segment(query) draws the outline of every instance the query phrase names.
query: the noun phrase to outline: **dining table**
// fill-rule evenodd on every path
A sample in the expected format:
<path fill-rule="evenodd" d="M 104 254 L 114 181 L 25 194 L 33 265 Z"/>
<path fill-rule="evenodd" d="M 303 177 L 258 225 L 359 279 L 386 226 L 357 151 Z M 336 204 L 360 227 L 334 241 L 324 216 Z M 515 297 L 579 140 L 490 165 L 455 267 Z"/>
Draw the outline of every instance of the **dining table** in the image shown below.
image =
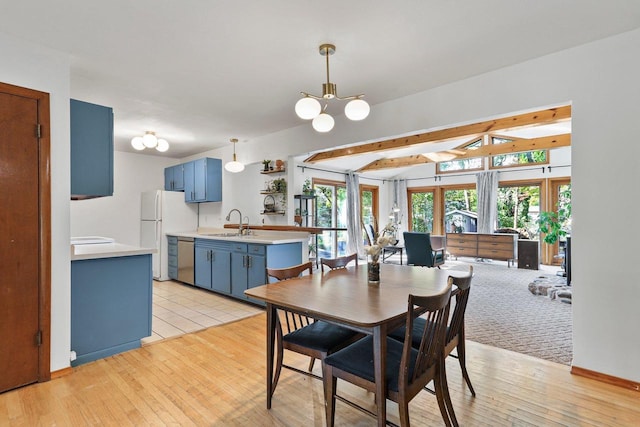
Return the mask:
<path fill-rule="evenodd" d="M 391 264 L 381 264 L 379 283 L 369 283 L 366 263 L 360 265 L 300 276 L 296 278 L 267 284 L 248 289 L 244 292 L 249 297 L 266 302 L 267 323 L 266 350 L 267 373 L 266 377 L 267 409 L 271 408 L 273 391 L 274 371 L 274 354 L 278 309 L 282 309 L 303 314 L 315 319 L 333 323 L 369 335 L 373 336 L 377 416 L 379 426 L 386 426 L 386 379 L 384 374 L 386 363 L 386 337 L 388 333 L 406 322 L 409 295 L 431 296 L 440 293 L 447 287 L 448 276 L 464 275 L 466 273 L 432 268 Z"/>

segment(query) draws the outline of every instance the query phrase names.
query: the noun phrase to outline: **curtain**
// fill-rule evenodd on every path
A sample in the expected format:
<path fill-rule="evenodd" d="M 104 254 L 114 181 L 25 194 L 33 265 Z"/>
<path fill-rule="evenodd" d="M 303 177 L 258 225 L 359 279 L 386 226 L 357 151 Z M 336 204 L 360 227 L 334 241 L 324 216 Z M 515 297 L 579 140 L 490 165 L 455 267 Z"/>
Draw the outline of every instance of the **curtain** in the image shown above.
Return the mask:
<path fill-rule="evenodd" d="M 395 206 L 400 210 L 394 215 L 397 227 L 397 238 L 399 241 L 398 245 L 404 245 L 403 238 L 403 232 L 408 230 L 409 221 L 408 214 L 407 185 L 407 181 L 403 179 L 401 180 L 397 179 L 393 181 L 393 197 L 392 210 Z"/>
<path fill-rule="evenodd" d="M 496 227 L 497 213 L 498 174 L 498 171 L 485 171 L 477 174 L 477 191 L 478 203 L 477 212 L 478 218 L 477 233 L 493 233 Z"/>
<path fill-rule="evenodd" d="M 357 175 L 350 171 L 346 176 L 347 208 L 347 231 L 348 239 L 347 246 L 349 254 L 353 253 L 357 253 L 359 258 L 364 258 L 365 254 L 363 240 L 362 228 L 360 210 L 360 200 L 359 179 Z"/>

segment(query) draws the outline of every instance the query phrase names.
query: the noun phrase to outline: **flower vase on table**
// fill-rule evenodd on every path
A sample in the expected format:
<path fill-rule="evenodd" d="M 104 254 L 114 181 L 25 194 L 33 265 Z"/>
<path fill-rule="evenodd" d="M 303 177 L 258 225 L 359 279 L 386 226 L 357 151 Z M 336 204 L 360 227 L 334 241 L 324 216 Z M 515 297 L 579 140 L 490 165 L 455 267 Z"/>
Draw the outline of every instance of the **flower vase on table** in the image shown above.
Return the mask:
<path fill-rule="evenodd" d="M 380 281 L 380 263 L 378 257 L 370 257 L 368 261 L 367 267 L 368 281 L 369 283 L 378 284 Z"/>
<path fill-rule="evenodd" d="M 377 284 L 380 282 L 380 256 L 384 247 L 389 245 L 393 241 L 395 240 L 394 236 L 388 235 L 386 232 L 389 226 L 387 226 L 379 236 L 375 238 L 371 245 L 365 246 L 368 257 L 367 271 L 368 275 L 368 283 Z"/>

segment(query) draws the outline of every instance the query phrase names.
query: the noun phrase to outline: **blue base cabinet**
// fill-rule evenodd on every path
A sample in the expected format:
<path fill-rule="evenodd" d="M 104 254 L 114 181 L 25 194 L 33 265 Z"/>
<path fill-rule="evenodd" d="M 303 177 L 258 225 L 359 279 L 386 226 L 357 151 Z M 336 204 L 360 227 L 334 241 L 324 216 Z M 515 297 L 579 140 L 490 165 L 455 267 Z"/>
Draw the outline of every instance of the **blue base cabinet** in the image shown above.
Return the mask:
<path fill-rule="evenodd" d="M 114 153 L 113 112 L 112 108 L 71 99 L 70 104 L 70 163 L 71 185 L 71 199 L 80 199 L 107 196 L 112 196 L 114 189 L 113 173 L 114 161 Z"/>
<path fill-rule="evenodd" d="M 152 254 L 129 256 L 71 261 L 71 350 L 76 351 L 77 359 L 70 364 L 75 366 L 106 357 L 141 346 L 140 340 L 152 334 Z"/>
<path fill-rule="evenodd" d="M 221 241 L 205 239 L 195 239 L 195 285 L 199 287 L 227 294 L 231 294 L 231 243 Z"/>
<path fill-rule="evenodd" d="M 195 282 L 197 286 L 225 294 L 243 300 L 248 300 L 258 304 L 265 305 L 262 301 L 250 299 L 243 292 L 249 288 L 267 284 L 266 268 L 284 268 L 302 263 L 302 243 L 277 244 L 273 245 L 224 241 L 209 239 L 195 239 Z"/>

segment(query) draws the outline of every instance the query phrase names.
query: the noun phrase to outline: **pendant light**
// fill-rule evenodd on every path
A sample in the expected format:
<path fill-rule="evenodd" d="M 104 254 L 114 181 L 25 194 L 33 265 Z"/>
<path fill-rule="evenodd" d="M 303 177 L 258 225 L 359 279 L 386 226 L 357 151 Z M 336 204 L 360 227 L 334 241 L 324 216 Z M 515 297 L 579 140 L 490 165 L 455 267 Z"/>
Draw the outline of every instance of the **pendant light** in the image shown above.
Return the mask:
<path fill-rule="evenodd" d="M 368 103 L 362 99 L 364 94 L 342 97 L 337 96 L 337 86 L 330 82 L 329 73 L 329 56 L 335 53 L 335 45 L 331 44 L 322 44 L 319 48 L 319 54 L 326 57 L 326 74 L 327 78 L 326 83 L 322 84 L 323 89 L 322 96 L 318 96 L 305 92 L 300 92 L 303 96 L 295 105 L 295 111 L 298 117 L 307 120 L 312 120 L 312 125 L 315 130 L 322 133 L 328 132 L 333 129 L 335 122 L 332 116 L 326 112 L 328 105 L 328 101 L 332 99 L 343 100 L 349 100 L 345 107 L 345 116 L 349 119 L 355 121 L 363 120 L 369 115 L 370 107 Z M 326 100 L 327 102 L 323 108 L 318 100 Z"/>
<path fill-rule="evenodd" d="M 233 161 L 225 163 L 225 170 L 226 170 L 232 173 L 237 173 L 242 171 L 245 169 L 245 165 L 242 163 L 237 161 L 236 157 L 235 146 L 239 139 L 233 138 L 229 141 L 234 144 L 233 145 Z"/>

